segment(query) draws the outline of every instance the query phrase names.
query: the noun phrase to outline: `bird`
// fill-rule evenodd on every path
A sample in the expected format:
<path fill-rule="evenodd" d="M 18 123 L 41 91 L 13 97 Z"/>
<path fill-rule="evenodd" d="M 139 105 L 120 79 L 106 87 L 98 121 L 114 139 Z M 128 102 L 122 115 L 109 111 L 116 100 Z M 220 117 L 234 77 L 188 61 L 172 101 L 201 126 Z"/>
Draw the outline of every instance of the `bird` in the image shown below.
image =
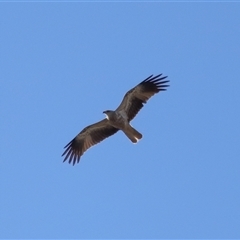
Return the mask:
<path fill-rule="evenodd" d="M 61 156 L 65 156 L 63 162 L 68 160 L 69 164 L 79 163 L 81 157 L 88 149 L 116 133 L 120 130 L 127 136 L 132 143 L 136 143 L 142 138 L 142 134 L 131 126 L 130 122 L 153 95 L 161 91 L 165 91 L 169 86 L 168 84 L 169 80 L 164 80 L 168 77 L 161 74 L 155 76 L 151 75 L 145 79 L 133 88 L 128 91 L 124 96 L 120 104 L 115 111 L 111 110 L 106 110 L 102 112 L 106 115 L 106 118 L 98 122 L 93 124 L 86 127 L 74 138 L 64 147 L 65 150 Z"/>

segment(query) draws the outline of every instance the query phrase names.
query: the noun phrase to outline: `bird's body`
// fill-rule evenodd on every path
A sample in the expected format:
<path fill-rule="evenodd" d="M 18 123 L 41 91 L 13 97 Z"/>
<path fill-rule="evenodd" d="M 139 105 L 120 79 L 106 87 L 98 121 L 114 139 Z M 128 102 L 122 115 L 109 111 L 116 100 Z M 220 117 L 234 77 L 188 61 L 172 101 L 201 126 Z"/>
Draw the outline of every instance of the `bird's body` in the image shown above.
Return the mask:
<path fill-rule="evenodd" d="M 118 129 L 123 131 L 130 140 L 134 143 L 135 143 L 142 138 L 142 134 L 140 133 L 130 125 L 127 114 L 124 110 L 116 111 L 107 110 L 107 111 L 102 112 L 106 114 L 108 120 L 110 125 Z"/>
<path fill-rule="evenodd" d="M 65 150 L 62 156 L 66 155 L 63 161 L 66 161 L 69 157 L 69 163 L 73 162 L 73 166 L 76 162 L 80 162 L 80 158 L 87 149 L 96 144 L 120 130 L 124 132 L 127 137 L 134 143 L 135 143 L 142 138 L 142 134 L 140 133 L 130 125 L 131 120 L 133 119 L 149 98 L 160 91 L 164 91 L 168 85 L 164 85 L 168 82 L 168 80 L 162 81 L 167 77 L 161 77 L 161 74 L 154 77 L 152 75 L 143 81 L 135 87 L 126 93 L 121 103 L 115 111 L 109 110 L 103 111 L 106 115 L 106 119 L 100 121 L 85 128 L 70 142 L 65 146 Z"/>

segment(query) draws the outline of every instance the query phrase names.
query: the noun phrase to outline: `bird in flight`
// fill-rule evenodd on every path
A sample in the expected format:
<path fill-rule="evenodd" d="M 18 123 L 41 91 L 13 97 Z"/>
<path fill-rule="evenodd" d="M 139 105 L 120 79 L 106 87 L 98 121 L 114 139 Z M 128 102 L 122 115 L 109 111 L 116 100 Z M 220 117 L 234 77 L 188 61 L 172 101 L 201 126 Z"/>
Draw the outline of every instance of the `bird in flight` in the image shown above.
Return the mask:
<path fill-rule="evenodd" d="M 155 94 L 161 91 L 165 91 L 168 86 L 170 86 L 166 84 L 170 81 L 166 80 L 167 76 L 163 76 L 160 74 L 156 76 L 151 75 L 126 93 L 121 103 L 115 111 L 111 110 L 107 110 L 102 112 L 106 115 L 106 118 L 98 122 L 93 124 L 86 127 L 71 141 L 65 146 L 65 150 L 62 156 L 66 155 L 63 161 L 64 162 L 67 160 L 74 165 L 76 162 L 79 163 L 81 157 L 89 148 L 116 133 L 117 131 L 122 130 L 125 134 L 133 143 L 137 143 L 142 137 L 142 134 L 135 129 L 130 125 L 130 122 L 149 99 Z"/>

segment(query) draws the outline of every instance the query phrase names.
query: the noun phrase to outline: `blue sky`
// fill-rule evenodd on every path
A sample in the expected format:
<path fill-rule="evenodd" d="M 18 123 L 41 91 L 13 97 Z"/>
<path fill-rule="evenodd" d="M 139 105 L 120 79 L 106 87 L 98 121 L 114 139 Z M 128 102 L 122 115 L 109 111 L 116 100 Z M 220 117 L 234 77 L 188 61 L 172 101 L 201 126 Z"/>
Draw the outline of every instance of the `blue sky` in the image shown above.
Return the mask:
<path fill-rule="evenodd" d="M 240 56 L 240 3 L 119 3 L 39 3 L 0 3 L 0 26 L 1 34 L 0 55 L 1 67 L 0 76 L 1 86 L 0 91 L 1 124 L 0 187 L 1 191 L 0 238 L 240 238 L 240 107 L 239 82 Z M 126 92 L 150 75 L 161 73 L 166 74 L 171 82 L 168 90 L 154 96 L 132 121 L 132 125 L 143 134 L 143 139 L 135 146 L 120 132 L 92 148 L 83 155 L 80 164 L 73 166 L 62 162 L 63 147 L 86 126 L 104 118 L 103 111 L 116 108 Z"/>

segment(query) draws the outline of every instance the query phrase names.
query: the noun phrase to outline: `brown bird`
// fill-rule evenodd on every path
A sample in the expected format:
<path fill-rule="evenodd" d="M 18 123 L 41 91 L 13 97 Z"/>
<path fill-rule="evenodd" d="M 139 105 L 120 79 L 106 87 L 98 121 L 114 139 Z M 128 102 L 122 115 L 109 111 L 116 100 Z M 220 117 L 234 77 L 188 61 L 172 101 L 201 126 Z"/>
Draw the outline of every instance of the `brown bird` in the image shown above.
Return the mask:
<path fill-rule="evenodd" d="M 167 76 L 162 77 L 161 78 L 162 74 L 155 76 L 151 75 L 126 93 L 121 103 L 115 111 L 109 110 L 104 111 L 106 118 L 94 124 L 90 125 L 86 127 L 71 141 L 63 148 L 66 148 L 62 156 L 66 155 L 63 161 L 64 162 L 68 159 L 68 163 L 79 163 L 81 157 L 89 148 L 105 139 L 106 138 L 114 134 L 119 130 L 122 130 L 131 141 L 135 143 L 142 138 L 142 134 L 135 129 L 130 125 L 130 122 L 144 105 L 142 104 L 146 103 L 149 98 L 160 91 L 165 91 L 169 85 L 165 85 L 170 81 L 166 80 Z"/>

